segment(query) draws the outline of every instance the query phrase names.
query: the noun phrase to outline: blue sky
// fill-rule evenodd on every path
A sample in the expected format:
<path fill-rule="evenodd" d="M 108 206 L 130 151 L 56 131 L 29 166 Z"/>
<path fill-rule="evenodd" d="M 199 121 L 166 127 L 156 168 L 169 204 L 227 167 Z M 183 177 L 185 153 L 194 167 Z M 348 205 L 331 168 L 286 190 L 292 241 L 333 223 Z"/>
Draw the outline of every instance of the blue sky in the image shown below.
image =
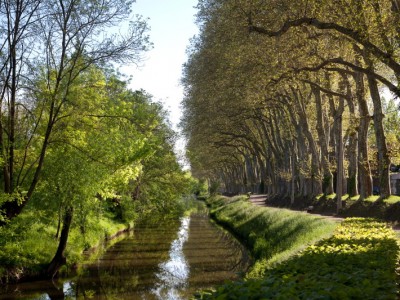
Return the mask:
<path fill-rule="evenodd" d="M 122 72 L 132 75 L 132 81 L 131 88 L 136 89 L 143 89 L 154 96 L 154 100 L 164 102 L 164 107 L 170 111 L 170 119 L 173 125 L 177 124 L 181 115 L 180 106 L 183 96 L 183 92 L 182 88 L 179 84 L 182 72 L 182 65 L 186 60 L 186 48 L 189 44 L 189 40 L 198 32 L 198 28 L 194 23 L 196 10 L 197 0 L 137 0 L 133 7 L 133 12 L 149 18 L 148 22 L 151 28 L 149 34 L 154 45 L 154 49 L 145 54 L 145 59 L 138 70 L 136 67 L 130 67 L 122 68 Z"/>

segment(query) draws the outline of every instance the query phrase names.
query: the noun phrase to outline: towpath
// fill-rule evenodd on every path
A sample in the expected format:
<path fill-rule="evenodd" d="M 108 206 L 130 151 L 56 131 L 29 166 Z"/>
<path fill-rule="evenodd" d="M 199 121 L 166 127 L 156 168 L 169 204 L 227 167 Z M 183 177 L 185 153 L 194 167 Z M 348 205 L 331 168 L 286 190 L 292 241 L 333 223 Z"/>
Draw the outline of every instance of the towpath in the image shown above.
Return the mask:
<path fill-rule="evenodd" d="M 250 196 L 250 202 L 254 204 L 255 205 L 263 207 L 268 207 L 268 205 L 266 203 L 267 195 L 265 194 L 255 194 Z M 344 220 L 344 218 L 330 215 L 325 215 L 314 213 L 310 213 L 313 215 L 320 216 L 324 218 L 331 219 L 337 222 L 340 222 Z"/>

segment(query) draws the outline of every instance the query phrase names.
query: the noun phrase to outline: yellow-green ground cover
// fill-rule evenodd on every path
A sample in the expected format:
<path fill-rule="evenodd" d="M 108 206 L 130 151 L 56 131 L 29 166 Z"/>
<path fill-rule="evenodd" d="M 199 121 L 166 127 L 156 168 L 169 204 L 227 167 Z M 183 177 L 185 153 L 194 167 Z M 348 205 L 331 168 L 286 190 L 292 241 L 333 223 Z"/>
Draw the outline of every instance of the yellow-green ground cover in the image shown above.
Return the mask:
<path fill-rule="evenodd" d="M 276 209 L 255 207 L 241 199 L 227 200 L 223 198 L 210 199 L 211 211 L 214 218 L 232 231 L 247 245 L 254 256 L 255 264 L 244 280 L 225 284 L 214 291 L 203 292 L 195 297 L 202 299 L 398 299 L 396 267 L 398 260 L 399 248 L 394 231 L 384 223 L 369 218 L 350 218 L 345 220 L 330 234 L 335 226 L 328 220 L 320 220 L 306 214 L 283 210 L 276 212 Z M 307 232 L 313 232 L 315 222 L 321 222 L 314 229 L 326 225 L 326 229 L 308 238 Z M 290 248 L 294 249 L 289 255 L 279 256 Z M 283 224 L 292 218 L 288 223 L 289 229 Z M 320 240 L 313 244 L 319 235 Z M 264 243 L 265 247 L 256 247 Z M 278 221 L 282 225 L 275 225 Z M 301 247 L 307 247 L 300 251 Z"/>

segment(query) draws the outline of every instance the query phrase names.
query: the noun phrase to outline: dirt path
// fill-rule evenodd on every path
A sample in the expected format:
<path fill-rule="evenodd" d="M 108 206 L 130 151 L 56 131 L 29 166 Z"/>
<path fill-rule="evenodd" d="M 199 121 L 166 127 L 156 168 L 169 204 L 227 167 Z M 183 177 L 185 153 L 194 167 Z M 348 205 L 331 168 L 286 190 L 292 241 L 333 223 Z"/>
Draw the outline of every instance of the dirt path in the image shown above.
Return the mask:
<path fill-rule="evenodd" d="M 267 195 L 265 194 L 254 194 L 256 195 L 251 195 L 249 201 L 255 205 L 263 207 L 268 207 L 268 205 L 266 203 Z M 344 220 L 344 218 L 330 215 L 324 215 L 310 212 L 310 214 L 317 216 L 324 217 L 322 218 L 330 219 L 336 222 L 340 222 Z M 304 211 L 305 213 L 307 212 L 305 211 Z"/>
<path fill-rule="evenodd" d="M 266 202 L 267 196 L 266 194 L 259 194 L 261 195 L 255 194 L 250 196 L 250 203 L 251 201 L 254 205 L 266 207 L 267 206 L 265 200 Z"/>

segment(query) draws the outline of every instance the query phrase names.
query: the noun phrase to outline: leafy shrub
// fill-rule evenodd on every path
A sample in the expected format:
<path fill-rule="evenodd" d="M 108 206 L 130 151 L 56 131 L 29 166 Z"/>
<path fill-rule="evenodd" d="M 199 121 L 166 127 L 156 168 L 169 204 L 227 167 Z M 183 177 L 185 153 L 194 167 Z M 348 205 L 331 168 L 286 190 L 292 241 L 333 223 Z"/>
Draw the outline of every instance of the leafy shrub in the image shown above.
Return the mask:
<path fill-rule="evenodd" d="M 57 244 L 54 238 L 56 228 L 48 226 L 44 219 L 40 220 L 40 213 L 27 212 L 16 217 L 14 222 L 0 228 L 0 279 L 8 276 L 9 272 L 14 273 L 18 270 L 16 276 L 22 273 L 26 273 L 26 270 L 33 274 L 40 272 L 43 267 L 55 253 Z"/>

